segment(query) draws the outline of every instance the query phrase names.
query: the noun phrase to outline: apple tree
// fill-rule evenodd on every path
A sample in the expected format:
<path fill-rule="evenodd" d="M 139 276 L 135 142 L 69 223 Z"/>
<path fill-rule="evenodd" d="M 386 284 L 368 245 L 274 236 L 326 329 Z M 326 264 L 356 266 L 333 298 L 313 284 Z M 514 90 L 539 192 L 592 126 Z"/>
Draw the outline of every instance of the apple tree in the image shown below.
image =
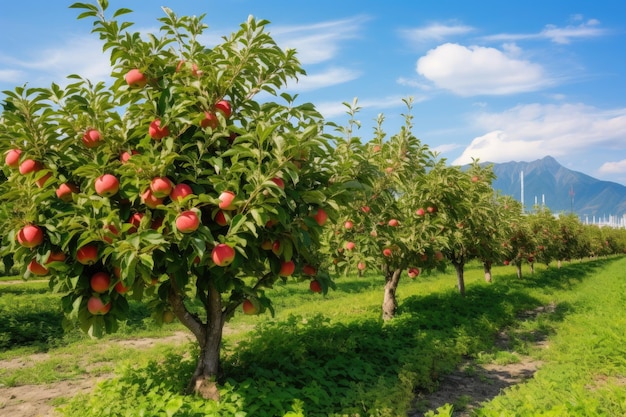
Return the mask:
<path fill-rule="evenodd" d="M 385 280 L 382 308 L 382 317 L 386 320 L 394 317 L 397 307 L 396 292 L 403 272 L 414 278 L 424 269 L 443 267 L 438 234 L 440 230 L 434 206 L 427 217 L 416 212 L 418 194 L 420 189 L 428 186 L 428 171 L 433 167 L 435 155 L 412 132 L 412 100 L 406 99 L 408 112 L 404 115 L 405 123 L 397 133 L 387 138 L 383 129 L 384 117 L 379 115 L 372 140 L 364 141 L 355 134 L 359 124 L 355 117 L 358 111 L 357 103 L 348 106 L 351 119 L 346 127 L 338 127 L 342 139 L 335 150 L 335 162 L 352 180 L 350 203 L 342 205 L 337 213 L 337 220 L 333 228 L 329 228 L 327 236 L 327 249 L 337 271 L 342 272 L 371 270 L 380 271 Z"/>
<path fill-rule="evenodd" d="M 70 7 L 80 10 L 79 18 L 93 19 L 93 32 L 98 34 L 111 61 L 111 83 L 94 83 L 74 73 L 64 87 L 54 82 L 49 88 L 20 87 L 5 93 L 0 121 L 0 145 L 5 157 L 3 172 L 8 180 L 1 185 L 0 229 L 2 233 L 2 256 L 11 254 L 26 278 L 35 275 L 49 276 L 51 290 L 65 294 L 61 302 L 68 320 L 78 322 L 92 337 L 115 331 L 118 323 L 126 318 L 129 299 L 145 300 L 157 321 L 177 319 L 192 332 L 199 346 L 198 364 L 188 389 L 207 398 L 219 398 L 220 347 L 224 323 L 242 306 L 249 315 L 273 309 L 264 290 L 278 279 L 315 280 L 321 291 L 333 286 L 318 249 L 324 221 L 324 207 L 332 211 L 344 190 L 342 175 L 329 160 L 333 143 L 323 134 L 324 120 L 311 104 L 296 105 L 292 96 L 280 94 L 282 105 L 272 100 L 286 84 L 304 73 L 293 50 L 281 50 L 265 29 L 269 22 L 251 17 L 235 32 L 213 47 L 200 44 L 204 17 L 179 17 L 165 7 L 158 34 L 131 32 L 132 22 L 116 20 L 131 10 L 119 9 L 107 17 L 108 1 L 100 0 L 96 4 L 76 3 Z M 263 91 L 266 101 L 254 100 Z"/>

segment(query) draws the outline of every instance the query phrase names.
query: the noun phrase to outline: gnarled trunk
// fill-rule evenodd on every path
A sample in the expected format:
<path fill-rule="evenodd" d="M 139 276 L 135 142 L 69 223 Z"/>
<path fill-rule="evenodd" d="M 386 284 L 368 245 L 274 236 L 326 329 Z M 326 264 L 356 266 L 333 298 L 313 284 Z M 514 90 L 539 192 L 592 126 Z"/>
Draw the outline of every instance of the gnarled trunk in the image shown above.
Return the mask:
<path fill-rule="evenodd" d="M 518 279 L 521 279 L 522 277 L 522 265 L 521 260 L 520 262 L 516 262 L 515 265 Z"/>
<path fill-rule="evenodd" d="M 459 261 L 453 260 L 452 263 L 454 266 L 456 272 L 457 278 L 457 284 L 459 291 L 460 295 L 464 297 L 465 295 L 464 271 L 464 263 L 463 261 Z"/>
<path fill-rule="evenodd" d="M 391 270 L 387 268 L 385 272 L 385 281 L 384 295 L 382 307 L 382 316 L 383 320 L 388 320 L 394 318 L 397 307 L 396 291 L 401 275 L 402 269 Z"/>
<path fill-rule="evenodd" d="M 491 271 L 492 263 L 491 261 L 485 261 L 483 262 L 484 272 L 484 276 L 485 280 L 487 283 L 491 283 L 492 281 L 492 275 Z"/>
<path fill-rule="evenodd" d="M 205 399 L 219 400 L 219 393 L 217 383 L 220 370 L 220 353 L 223 328 L 225 319 L 222 309 L 221 295 L 214 286 L 210 283 L 205 304 L 207 319 L 206 324 L 198 317 L 187 310 L 182 294 L 176 289 L 172 279 L 172 284 L 168 295 L 168 299 L 175 315 L 194 335 L 199 344 L 200 350 L 196 367 L 187 389 L 189 393 L 194 393 Z"/>

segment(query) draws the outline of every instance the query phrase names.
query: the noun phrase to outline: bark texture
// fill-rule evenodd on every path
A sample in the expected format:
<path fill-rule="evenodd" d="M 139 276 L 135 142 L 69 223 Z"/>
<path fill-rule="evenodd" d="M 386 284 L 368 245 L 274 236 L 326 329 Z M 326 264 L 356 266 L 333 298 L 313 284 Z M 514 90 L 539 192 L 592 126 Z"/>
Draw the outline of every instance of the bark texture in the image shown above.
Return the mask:
<path fill-rule="evenodd" d="M 384 297 L 382 307 L 382 316 L 383 320 L 388 320 L 392 319 L 395 315 L 397 308 L 397 304 L 396 293 L 402 270 L 400 269 L 393 270 L 387 270 L 385 274 L 385 281 Z"/>

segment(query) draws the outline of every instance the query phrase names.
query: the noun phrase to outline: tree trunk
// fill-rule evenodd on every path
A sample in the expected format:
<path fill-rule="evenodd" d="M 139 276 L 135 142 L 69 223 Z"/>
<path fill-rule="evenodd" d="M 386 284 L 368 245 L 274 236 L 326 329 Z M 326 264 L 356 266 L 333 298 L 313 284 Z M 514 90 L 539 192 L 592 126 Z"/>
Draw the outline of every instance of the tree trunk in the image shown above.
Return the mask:
<path fill-rule="evenodd" d="M 387 269 L 385 273 L 385 280 L 386 280 L 384 292 L 384 297 L 382 307 L 382 317 L 385 321 L 394 318 L 397 307 L 396 291 L 401 275 L 402 269 L 397 269 L 392 271 Z"/>
<path fill-rule="evenodd" d="M 485 261 L 483 262 L 484 272 L 484 276 L 485 280 L 487 283 L 491 283 L 492 281 L 492 276 L 491 272 L 492 262 L 490 261 Z"/>
<path fill-rule="evenodd" d="M 175 287 L 174 280 L 170 280 L 171 284 L 168 298 L 175 315 L 194 335 L 200 347 L 196 368 L 188 385 L 187 391 L 198 395 L 205 399 L 219 400 L 219 393 L 217 385 L 217 381 L 220 369 L 220 354 L 224 317 L 222 309 L 221 295 L 210 282 L 205 306 L 207 317 L 207 323 L 202 322 L 199 317 L 190 313 L 184 304 L 183 296 Z"/>
<path fill-rule="evenodd" d="M 522 266 L 521 262 L 517 262 L 515 263 L 517 275 L 518 279 L 522 279 Z"/>
<path fill-rule="evenodd" d="M 457 277 L 457 284 L 459 291 L 459 292 L 464 298 L 465 294 L 464 272 L 464 262 L 460 261 L 454 261 L 452 262 L 455 268 Z"/>

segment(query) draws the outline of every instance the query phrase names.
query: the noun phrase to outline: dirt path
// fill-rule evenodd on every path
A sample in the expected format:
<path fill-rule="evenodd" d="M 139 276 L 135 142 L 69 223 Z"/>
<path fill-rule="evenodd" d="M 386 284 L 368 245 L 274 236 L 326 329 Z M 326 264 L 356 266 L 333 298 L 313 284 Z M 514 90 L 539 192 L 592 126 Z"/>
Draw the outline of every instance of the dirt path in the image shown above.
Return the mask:
<path fill-rule="evenodd" d="M 54 383 L 39 385 L 25 385 L 13 387 L 0 387 L 0 415 L 9 417 L 58 417 L 52 402 L 59 398 L 70 398 L 78 394 L 91 391 L 99 381 L 111 377 L 111 374 L 103 374 L 76 379 L 59 381 Z M 159 343 L 183 343 L 191 339 L 191 334 L 179 330 L 170 336 L 159 338 L 150 338 L 132 339 L 107 342 L 111 344 L 116 344 L 142 350 L 152 347 Z M 30 355 L 26 357 L 0 361 L 0 368 L 9 369 L 31 366 L 33 362 L 41 362 L 51 357 L 49 353 Z"/>

